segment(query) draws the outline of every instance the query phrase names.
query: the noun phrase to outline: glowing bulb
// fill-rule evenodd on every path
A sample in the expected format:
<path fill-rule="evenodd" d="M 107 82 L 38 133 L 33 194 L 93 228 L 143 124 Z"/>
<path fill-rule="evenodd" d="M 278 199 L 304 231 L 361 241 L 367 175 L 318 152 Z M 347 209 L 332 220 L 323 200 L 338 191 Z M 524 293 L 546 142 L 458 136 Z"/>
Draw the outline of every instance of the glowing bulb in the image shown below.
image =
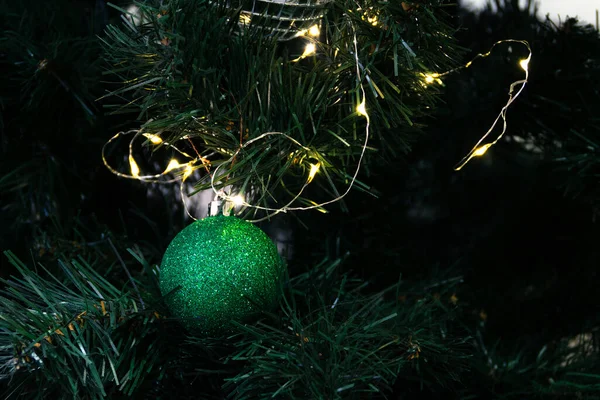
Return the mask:
<path fill-rule="evenodd" d="M 229 198 L 229 200 L 236 206 L 240 206 L 245 204 L 245 201 L 243 196 L 238 194 L 238 195 Z"/>
<path fill-rule="evenodd" d="M 308 29 L 308 33 L 310 36 L 317 37 L 320 35 L 320 30 L 318 26 L 318 25 L 314 24 L 316 25 L 314 25 Z"/>
<path fill-rule="evenodd" d="M 318 164 L 310 164 L 311 168 L 310 169 L 308 178 L 307 183 L 309 183 L 312 181 L 319 170 L 320 168 L 320 163 L 316 163 Z"/>
<path fill-rule="evenodd" d="M 369 7 L 367 11 L 365 11 L 361 17 L 363 21 L 365 20 L 373 26 L 377 26 L 378 24 L 378 16 L 379 12 L 372 7 Z M 360 11 L 363 9 L 359 7 L 356 11 Z"/>
<path fill-rule="evenodd" d="M 165 170 L 165 173 L 170 171 L 181 166 L 176 159 L 171 159 L 168 165 Z"/>
<path fill-rule="evenodd" d="M 131 174 L 134 178 L 138 178 L 140 173 L 140 170 L 137 164 L 132 155 L 130 155 L 129 158 L 129 162 L 130 166 Z"/>
<path fill-rule="evenodd" d="M 153 134 L 144 133 L 143 136 L 149 139 L 151 142 L 152 143 L 156 145 L 160 144 L 163 142 L 161 138 L 157 135 Z"/>
<path fill-rule="evenodd" d="M 526 59 L 524 59 L 520 60 L 519 64 L 523 70 L 527 71 L 528 70 L 528 66 L 530 59 L 528 58 Z"/>
<path fill-rule="evenodd" d="M 308 43 L 306 46 L 303 54 L 302 57 L 306 57 L 315 53 L 316 53 L 316 45 L 313 43 Z"/>
<path fill-rule="evenodd" d="M 313 43 L 307 43 L 304 52 L 301 56 L 296 59 L 292 60 L 292 62 L 297 62 L 311 55 L 316 53 L 316 45 Z M 303 32 L 307 32 L 305 31 L 300 31 Z"/>
<path fill-rule="evenodd" d="M 436 73 L 431 73 L 433 74 L 423 74 L 424 78 L 426 84 L 431 84 L 434 82 L 436 82 L 441 85 L 442 83 L 441 79 L 439 79 L 440 74 Z"/>
<path fill-rule="evenodd" d="M 479 157 L 484 155 L 491 146 L 493 144 L 486 144 L 478 148 L 473 152 L 473 156 L 475 157 Z"/>
<path fill-rule="evenodd" d="M 194 170 L 191 164 L 186 164 L 186 169 L 185 167 L 184 173 L 182 179 L 184 181 L 192 174 Z"/>
<path fill-rule="evenodd" d="M 368 116 L 366 109 L 366 106 L 364 98 L 363 101 L 357 106 L 356 111 L 359 114 L 364 116 Z"/>

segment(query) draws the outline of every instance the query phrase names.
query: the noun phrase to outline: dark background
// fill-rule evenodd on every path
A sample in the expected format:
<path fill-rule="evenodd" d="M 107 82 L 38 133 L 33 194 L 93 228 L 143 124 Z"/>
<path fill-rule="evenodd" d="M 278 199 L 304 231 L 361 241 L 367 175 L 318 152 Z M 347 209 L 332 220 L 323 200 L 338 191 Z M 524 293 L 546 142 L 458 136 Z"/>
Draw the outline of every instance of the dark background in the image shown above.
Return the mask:
<path fill-rule="evenodd" d="M 505 1 L 497 13 L 488 9 L 477 14 L 458 8 L 449 8 L 461 45 L 468 49 L 465 61 L 488 49 L 495 41 L 508 38 L 529 40 L 535 53 L 530 65 L 531 80 L 526 90 L 508 112 L 509 128 L 505 139 L 457 173 L 452 169 L 486 130 L 506 101 L 508 85 L 523 75 L 516 66 L 523 53 L 508 53 L 505 46 L 467 70 L 444 79 L 443 102 L 429 120 L 423 136 L 413 144 L 412 152 L 389 163 L 373 160 L 365 177 L 378 197 L 356 192 L 344 199 L 349 213 L 332 206 L 330 214 L 306 213 L 284 217 L 263 228 L 275 236 L 283 230 L 292 238 L 293 256 L 289 261 L 291 271 L 311 265 L 322 255 L 351 254 L 345 265 L 380 288 L 397 279 L 418 280 L 435 273 L 442 277 L 463 276 L 464 282 L 459 297 L 471 310 L 476 321 L 484 310 L 488 333 L 511 349 L 519 343 L 545 343 L 598 327 L 600 306 L 597 295 L 599 258 L 598 199 L 598 150 L 580 137 L 599 138 L 600 43 L 593 27 L 585 27 L 570 19 L 558 27 L 535 16 L 534 6 L 519 8 L 515 2 Z M 156 263 L 173 236 L 186 224 L 179 201 L 157 194 L 141 183 L 119 179 L 106 170 L 100 159 L 100 147 L 117 131 L 131 127 L 127 118 L 106 115 L 98 98 L 103 94 L 100 49 L 89 44 L 109 21 L 118 21 L 118 13 L 100 1 L 60 1 L 36 11 L 32 1 L 3 3 L 2 23 L 13 28 L 3 36 L 1 61 L 4 72 L 0 136 L 0 250 L 12 250 L 24 259 L 50 260 L 60 247 L 73 242 L 92 243 L 110 232 L 126 243 L 143 243 L 152 250 Z M 12 273 L 4 257 L 0 263 L 3 277 Z M 68 35 L 79 38 L 68 43 L 57 39 Z M 585 154 L 590 164 L 576 163 Z M 42 68 L 38 60 L 48 60 Z"/>

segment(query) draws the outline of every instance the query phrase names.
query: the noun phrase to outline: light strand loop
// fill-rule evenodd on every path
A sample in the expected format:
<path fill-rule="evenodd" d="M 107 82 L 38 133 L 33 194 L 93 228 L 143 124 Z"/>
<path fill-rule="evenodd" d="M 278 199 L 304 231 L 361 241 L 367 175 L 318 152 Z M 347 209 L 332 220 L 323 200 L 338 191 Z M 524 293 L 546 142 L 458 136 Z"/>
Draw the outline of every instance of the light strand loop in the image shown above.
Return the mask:
<path fill-rule="evenodd" d="M 507 129 L 507 121 L 506 116 L 508 109 L 517 98 L 521 94 L 529 80 L 529 65 L 532 55 L 532 51 L 528 42 L 524 40 L 507 39 L 498 41 L 494 43 L 488 52 L 478 54 L 470 61 L 464 65 L 442 73 L 424 74 L 424 79 L 427 84 L 435 82 L 441 83 L 441 77 L 445 76 L 463 69 L 469 68 L 477 59 L 488 57 L 492 52 L 496 46 L 507 43 L 521 44 L 525 46 L 528 52 L 527 58 L 519 60 L 519 64 L 525 73 L 525 78 L 511 83 L 509 90 L 509 97 L 507 102 L 503 107 L 489 129 L 479 140 L 468 153 L 454 168 L 455 171 L 460 171 L 472 158 L 482 156 L 503 137 Z M 490 136 L 500 120 L 502 118 L 503 125 L 502 130 L 492 141 L 482 144 Z"/>

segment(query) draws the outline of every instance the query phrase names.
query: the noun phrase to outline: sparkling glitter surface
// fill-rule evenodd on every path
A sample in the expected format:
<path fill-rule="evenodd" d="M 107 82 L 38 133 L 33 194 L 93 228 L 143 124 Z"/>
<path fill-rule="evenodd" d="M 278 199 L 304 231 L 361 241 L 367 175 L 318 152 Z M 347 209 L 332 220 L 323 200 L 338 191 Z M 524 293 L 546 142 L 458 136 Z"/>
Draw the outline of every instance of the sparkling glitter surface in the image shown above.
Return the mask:
<path fill-rule="evenodd" d="M 282 263 L 275 244 L 271 240 L 264 232 L 250 223 L 232 216 L 213 216 L 194 222 L 179 233 L 168 246 L 161 264 L 160 289 L 173 315 L 181 319 L 184 326 L 193 331 L 212 335 L 224 333 L 231 330 L 229 320 L 243 321 L 257 312 L 269 308 L 276 299 Z"/>

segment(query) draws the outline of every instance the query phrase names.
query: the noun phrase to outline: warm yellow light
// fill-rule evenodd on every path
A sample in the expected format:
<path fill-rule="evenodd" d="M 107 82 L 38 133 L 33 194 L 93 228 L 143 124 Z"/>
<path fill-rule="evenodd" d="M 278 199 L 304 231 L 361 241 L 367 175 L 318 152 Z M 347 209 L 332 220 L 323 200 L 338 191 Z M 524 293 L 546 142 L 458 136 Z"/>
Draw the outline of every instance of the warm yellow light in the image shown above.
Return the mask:
<path fill-rule="evenodd" d="M 440 74 L 436 73 L 431 73 L 433 74 L 423 74 L 424 78 L 426 84 L 431 84 L 434 82 L 436 82 L 441 85 L 442 83 L 441 79 L 439 79 Z"/>
<path fill-rule="evenodd" d="M 137 164 L 132 155 L 129 156 L 129 161 L 131 174 L 134 178 L 138 178 L 140 173 L 140 170 Z"/>
<path fill-rule="evenodd" d="M 229 199 L 235 206 L 240 206 L 245 204 L 245 201 L 243 196 L 239 194 L 235 196 L 234 196 Z"/>
<path fill-rule="evenodd" d="M 356 111 L 359 114 L 364 116 L 368 116 L 366 109 L 366 106 L 364 98 L 363 101 L 357 106 Z"/>
<path fill-rule="evenodd" d="M 175 159 L 171 159 L 164 172 L 166 172 L 165 173 L 177 168 L 181 167 L 183 165 L 180 165 L 178 161 Z"/>
<path fill-rule="evenodd" d="M 157 135 L 154 134 L 144 133 L 143 136 L 149 139 L 151 142 L 152 143 L 156 145 L 160 144 L 163 142 L 161 138 Z"/>
<path fill-rule="evenodd" d="M 377 26 L 378 22 L 378 19 L 376 15 L 369 17 L 367 17 L 367 20 L 371 25 L 376 26 Z"/>
<path fill-rule="evenodd" d="M 532 55 L 531 47 L 527 41 L 507 39 L 499 41 L 493 44 L 490 50 L 484 54 L 478 54 L 463 67 L 469 68 L 476 59 L 488 57 L 496 46 L 505 43 L 518 43 L 525 46 L 529 53 L 527 57 L 518 61 L 521 68 L 525 71 L 525 75 L 524 79 L 515 81 L 510 85 L 509 93 L 509 97 L 506 104 L 501 110 L 489 129 L 472 149 L 454 168 L 455 172 L 461 170 L 472 158 L 484 156 L 487 150 L 501 139 L 507 130 L 507 123 L 506 112 L 509 107 L 522 92 L 529 81 L 529 72 L 528 68 Z M 494 131 L 499 121 L 502 121 L 502 129 L 500 133 L 495 133 Z M 452 70 L 443 73 L 441 76 L 460 70 L 461 66 Z M 490 143 L 480 146 L 478 144 L 485 141 Z M 494 134 L 494 138 L 490 140 L 488 136 Z M 509 48 L 509 53 L 512 52 L 512 48 Z"/>
<path fill-rule="evenodd" d="M 478 157 L 483 156 L 491 146 L 491 144 L 486 144 L 478 148 L 473 152 L 473 156 Z"/>
<path fill-rule="evenodd" d="M 297 62 L 307 57 L 316 53 L 316 45 L 313 43 L 307 43 L 305 47 L 304 53 L 301 56 L 296 59 L 292 60 L 292 62 Z M 299 33 L 304 33 L 307 31 L 302 31 Z"/>
<path fill-rule="evenodd" d="M 476 157 L 480 157 L 484 155 L 487 151 L 495 142 L 493 142 L 481 146 L 474 149 L 458 164 L 454 167 L 455 171 L 458 171 L 462 169 L 472 158 Z"/>
<path fill-rule="evenodd" d="M 316 53 L 316 45 L 313 43 L 308 43 L 306 46 L 303 54 L 302 57 L 306 57 L 308 56 Z"/>
<path fill-rule="evenodd" d="M 372 7 L 370 7 L 365 11 L 361 17 L 363 21 L 365 20 L 371 24 L 371 25 L 376 26 L 378 25 L 378 16 L 379 12 Z M 357 11 L 362 11 L 362 7 L 358 7 Z"/>
<path fill-rule="evenodd" d="M 318 172 L 320 168 L 320 163 L 316 163 L 318 164 L 310 164 L 311 168 L 310 169 L 308 178 L 307 183 L 309 183 L 313 180 L 315 176 Z"/>
<path fill-rule="evenodd" d="M 317 37 L 320 35 L 320 31 L 319 26 L 315 24 L 308 29 L 308 33 L 310 36 Z"/>
<path fill-rule="evenodd" d="M 251 22 L 251 15 L 250 15 L 246 13 L 241 13 L 239 18 L 239 22 L 240 24 L 249 25 Z"/>
<path fill-rule="evenodd" d="M 193 173 L 194 169 L 192 165 L 190 164 L 186 164 L 186 169 L 185 167 L 184 173 L 182 179 L 184 181 Z"/>

